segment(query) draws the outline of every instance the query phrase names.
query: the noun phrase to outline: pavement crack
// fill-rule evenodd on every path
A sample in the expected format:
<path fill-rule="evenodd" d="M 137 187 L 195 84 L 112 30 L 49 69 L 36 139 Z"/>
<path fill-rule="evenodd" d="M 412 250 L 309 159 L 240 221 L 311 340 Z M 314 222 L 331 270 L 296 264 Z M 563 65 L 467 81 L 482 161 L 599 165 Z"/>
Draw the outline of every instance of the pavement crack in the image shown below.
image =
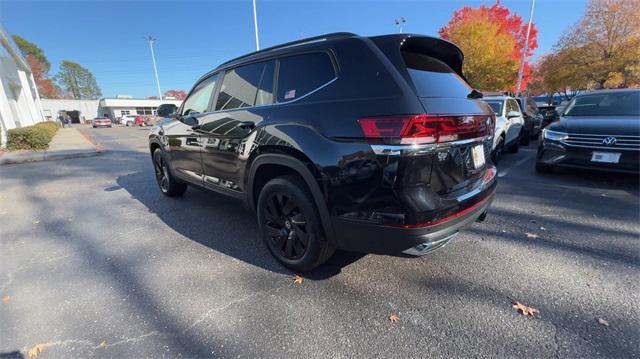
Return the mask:
<path fill-rule="evenodd" d="M 282 289 L 287 286 L 280 286 L 264 291 L 256 292 L 242 297 L 237 299 L 232 300 L 224 305 L 213 308 L 210 309 L 184 329 L 180 333 L 184 334 L 192 329 L 196 326 L 204 321 L 208 318 L 213 314 L 217 312 L 225 310 L 239 303 L 244 302 L 261 295 L 267 295 L 278 291 Z"/>

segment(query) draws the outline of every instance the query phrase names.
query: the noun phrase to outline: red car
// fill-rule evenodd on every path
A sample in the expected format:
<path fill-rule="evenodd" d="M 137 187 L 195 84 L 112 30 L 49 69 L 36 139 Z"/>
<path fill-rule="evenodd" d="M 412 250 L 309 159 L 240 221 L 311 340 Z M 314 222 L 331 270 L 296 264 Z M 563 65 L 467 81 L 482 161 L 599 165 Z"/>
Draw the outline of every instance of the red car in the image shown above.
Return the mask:
<path fill-rule="evenodd" d="M 102 127 L 107 127 L 111 128 L 112 126 L 112 122 L 110 119 L 106 118 L 95 118 L 92 120 L 92 124 L 93 128 Z"/>

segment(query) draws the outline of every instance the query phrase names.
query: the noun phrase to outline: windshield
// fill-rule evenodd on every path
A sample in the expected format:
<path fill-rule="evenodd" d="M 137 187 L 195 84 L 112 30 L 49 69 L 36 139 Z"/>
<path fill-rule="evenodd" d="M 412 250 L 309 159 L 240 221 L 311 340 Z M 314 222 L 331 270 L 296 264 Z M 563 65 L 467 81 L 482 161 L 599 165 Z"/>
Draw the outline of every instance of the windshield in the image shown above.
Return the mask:
<path fill-rule="evenodd" d="M 640 91 L 628 92 L 612 92 L 608 93 L 584 95 L 575 97 L 571 103 L 567 107 L 563 115 L 566 116 L 640 116 Z"/>
<path fill-rule="evenodd" d="M 503 101 L 486 101 L 486 103 L 490 106 L 497 116 L 499 116 L 503 113 L 502 112 Z"/>

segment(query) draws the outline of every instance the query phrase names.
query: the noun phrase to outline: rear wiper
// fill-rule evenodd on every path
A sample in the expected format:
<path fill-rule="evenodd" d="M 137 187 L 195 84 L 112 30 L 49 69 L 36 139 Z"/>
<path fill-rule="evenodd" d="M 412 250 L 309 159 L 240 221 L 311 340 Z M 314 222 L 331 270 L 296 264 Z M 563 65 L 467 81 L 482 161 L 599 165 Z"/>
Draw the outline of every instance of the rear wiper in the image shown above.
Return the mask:
<path fill-rule="evenodd" d="M 472 89 L 472 90 L 467 96 L 468 99 L 479 99 L 483 98 L 483 94 L 480 92 L 474 89 Z"/>

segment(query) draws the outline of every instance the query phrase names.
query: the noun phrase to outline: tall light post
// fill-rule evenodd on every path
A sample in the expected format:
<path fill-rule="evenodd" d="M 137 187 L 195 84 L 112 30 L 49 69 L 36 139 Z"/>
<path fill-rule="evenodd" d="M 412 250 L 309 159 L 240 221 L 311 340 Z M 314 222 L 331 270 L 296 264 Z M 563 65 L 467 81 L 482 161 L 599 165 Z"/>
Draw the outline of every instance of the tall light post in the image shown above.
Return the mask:
<path fill-rule="evenodd" d="M 256 0 L 253 0 L 253 8 L 254 26 L 255 34 L 256 50 L 257 52 L 260 48 L 259 45 L 258 26 L 257 18 L 256 5 Z"/>
<path fill-rule="evenodd" d="M 398 27 L 399 25 L 399 33 L 403 33 L 403 27 L 406 22 L 407 21 L 403 18 L 405 17 L 400 17 L 399 19 L 395 19 L 395 23 Z"/>
<path fill-rule="evenodd" d="M 144 39 L 148 42 L 151 54 L 153 66 L 155 77 L 157 88 L 158 93 L 158 97 L 161 101 L 162 99 L 162 94 L 160 86 L 155 57 L 154 53 L 153 44 L 156 40 L 156 39 L 149 35 L 149 36 L 145 37 Z"/>
<path fill-rule="evenodd" d="M 535 0 L 532 0 L 529 20 L 526 33 L 525 42 L 523 50 L 522 57 L 518 74 L 518 78 L 516 88 L 516 97 L 520 95 L 522 81 L 526 56 L 528 49 L 529 40 L 532 23 L 533 11 L 534 13 Z"/>

